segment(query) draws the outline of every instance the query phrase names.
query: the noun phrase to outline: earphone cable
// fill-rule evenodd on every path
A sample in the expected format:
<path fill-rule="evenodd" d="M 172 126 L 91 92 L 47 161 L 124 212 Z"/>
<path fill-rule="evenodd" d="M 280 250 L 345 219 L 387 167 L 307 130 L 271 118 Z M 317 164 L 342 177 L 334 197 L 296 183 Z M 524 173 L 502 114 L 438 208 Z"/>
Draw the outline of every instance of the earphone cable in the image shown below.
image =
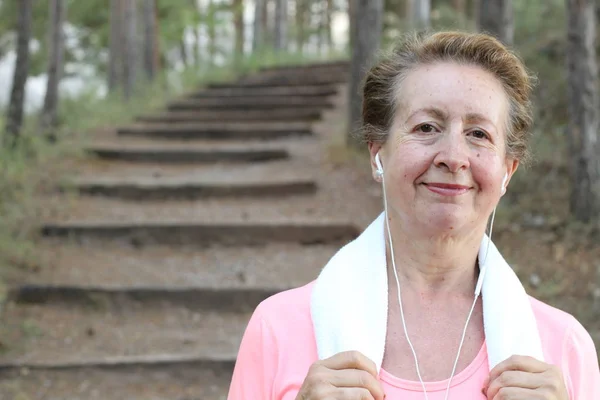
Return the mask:
<path fill-rule="evenodd" d="M 396 282 L 398 299 L 403 327 L 405 335 L 413 356 L 418 377 L 422 387 L 425 399 L 428 400 L 428 396 L 425 385 L 421 374 L 417 355 L 413 345 L 409 337 L 405 319 L 401 297 L 401 291 L 395 260 L 393 242 L 389 222 L 387 200 L 384 175 L 381 167 L 380 174 L 382 181 L 386 227 L 388 238 L 389 248 L 395 278 Z M 492 215 L 486 253 L 483 264 L 483 268 L 480 272 L 480 277 L 476 286 L 475 296 L 466 321 L 461 337 L 457 354 L 453 366 L 452 372 L 447 385 L 445 393 L 445 400 L 448 400 L 451 383 L 457 368 L 469 323 L 478 299 L 486 268 L 486 263 L 492 236 L 494 219 L 496 208 L 494 208 Z"/>

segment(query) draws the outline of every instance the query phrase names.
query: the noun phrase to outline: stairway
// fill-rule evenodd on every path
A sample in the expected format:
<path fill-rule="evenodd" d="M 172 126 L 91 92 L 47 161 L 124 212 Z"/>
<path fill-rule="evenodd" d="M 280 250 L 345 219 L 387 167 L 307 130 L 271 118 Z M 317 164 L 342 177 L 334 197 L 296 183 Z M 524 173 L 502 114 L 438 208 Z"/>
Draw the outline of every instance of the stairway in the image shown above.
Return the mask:
<path fill-rule="evenodd" d="M 9 345 L 0 355 L 0 399 L 209 400 L 225 399 L 240 340 L 253 308 L 268 295 L 312 281 L 334 252 L 360 232 L 380 207 L 365 206 L 373 196 L 361 191 L 352 192 L 357 177 L 324 164 L 329 131 L 343 114 L 348 66 L 344 62 L 297 67 L 270 68 L 228 84 L 214 85 L 168 104 L 165 111 L 138 117 L 134 124 L 95 137 L 86 150 L 94 157 L 80 162 L 69 184 L 81 194 L 69 203 L 68 211 L 45 221 L 39 246 L 44 266 L 23 283 L 12 287 L 2 318 L 2 336 Z"/>

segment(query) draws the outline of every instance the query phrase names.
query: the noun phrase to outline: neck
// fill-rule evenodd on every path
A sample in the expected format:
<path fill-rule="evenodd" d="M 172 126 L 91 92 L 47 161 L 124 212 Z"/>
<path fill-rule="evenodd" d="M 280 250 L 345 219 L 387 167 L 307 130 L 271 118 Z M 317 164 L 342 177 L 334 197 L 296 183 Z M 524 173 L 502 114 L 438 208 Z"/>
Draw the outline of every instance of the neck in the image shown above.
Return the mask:
<path fill-rule="evenodd" d="M 472 230 L 468 235 L 443 235 L 433 236 L 425 234 L 415 234 L 415 230 L 411 230 L 395 216 L 389 215 L 389 221 L 394 249 L 393 250 L 396 268 L 401 285 L 426 297 L 452 296 L 461 295 L 472 296 L 479 273 L 477 258 L 482 238 L 485 228 Z M 389 243 L 386 230 L 386 250 L 389 267 L 393 268 Z"/>

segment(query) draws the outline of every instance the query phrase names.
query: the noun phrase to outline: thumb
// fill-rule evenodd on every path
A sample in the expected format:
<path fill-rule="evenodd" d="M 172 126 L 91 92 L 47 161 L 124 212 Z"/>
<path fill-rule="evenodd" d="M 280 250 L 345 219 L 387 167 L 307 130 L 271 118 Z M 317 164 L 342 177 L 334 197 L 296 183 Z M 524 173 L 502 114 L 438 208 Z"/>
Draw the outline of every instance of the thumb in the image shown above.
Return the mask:
<path fill-rule="evenodd" d="M 490 377 L 488 376 L 483 383 L 482 388 L 482 393 L 485 395 L 487 395 L 487 391 L 489 386 L 490 381 Z"/>

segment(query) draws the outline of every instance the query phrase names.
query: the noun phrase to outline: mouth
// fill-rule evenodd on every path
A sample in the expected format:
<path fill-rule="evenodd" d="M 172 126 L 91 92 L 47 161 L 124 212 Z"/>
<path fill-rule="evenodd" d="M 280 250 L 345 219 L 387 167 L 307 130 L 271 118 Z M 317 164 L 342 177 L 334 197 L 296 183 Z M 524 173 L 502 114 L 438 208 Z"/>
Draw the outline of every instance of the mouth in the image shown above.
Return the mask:
<path fill-rule="evenodd" d="M 470 191 L 471 187 L 457 184 L 437 183 L 424 183 L 428 190 L 434 193 L 444 196 L 459 196 L 464 194 Z"/>

